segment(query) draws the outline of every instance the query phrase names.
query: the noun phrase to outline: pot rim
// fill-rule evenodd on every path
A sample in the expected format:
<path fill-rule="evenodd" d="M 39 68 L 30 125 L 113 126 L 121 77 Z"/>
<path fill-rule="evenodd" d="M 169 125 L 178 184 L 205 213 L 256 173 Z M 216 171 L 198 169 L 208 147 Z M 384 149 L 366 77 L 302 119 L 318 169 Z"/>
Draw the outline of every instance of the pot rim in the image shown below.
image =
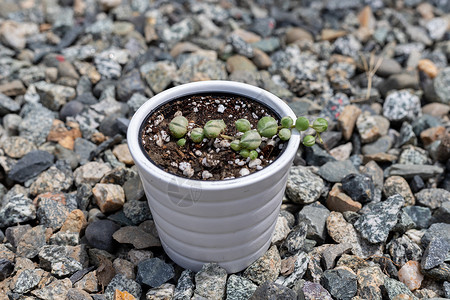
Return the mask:
<path fill-rule="evenodd" d="M 180 97 L 191 95 L 198 93 L 217 92 L 238 94 L 261 101 L 282 116 L 289 116 L 293 118 L 295 123 L 296 116 L 290 107 L 278 97 L 271 93 L 263 89 L 247 84 L 238 82 L 217 80 L 194 82 L 174 87 L 164 91 L 154 96 L 144 103 L 136 112 L 133 116 L 128 127 L 127 134 L 127 141 L 130 152 L 136 164 L 147 172 L 157 177 L 168 184 L 175 182 L 181 186 L 188 188 L 199 187 L 203 190 L 217 190 L 219 187 L 228 189 L 239 188 L 261 181 L 275 173 L 283 170 L 287 165 L 291 164 L 293 156 L 296 154 L 300 141 L 300 134 L 294 129 L 288 144 L 281 155 L 269 165 L 258 171 L 245 176 L 232 179 L 211 181 L 207 180 L 197 180 L 186 178 L 173 174 L 167 172 L 157 166 L 149 160 L 143 152 L 139 142 L 141 125 L 145 120 L 150 112 L 160 105 Z"/>

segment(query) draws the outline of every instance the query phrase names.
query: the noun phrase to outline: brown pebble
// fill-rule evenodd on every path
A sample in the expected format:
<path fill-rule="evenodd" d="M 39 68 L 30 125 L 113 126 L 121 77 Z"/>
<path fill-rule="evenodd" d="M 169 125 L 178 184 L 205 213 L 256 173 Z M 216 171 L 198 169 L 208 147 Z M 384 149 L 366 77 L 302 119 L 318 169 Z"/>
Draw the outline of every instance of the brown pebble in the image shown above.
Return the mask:
<path fill-rule="evenodd" d="M 326 201 L 326 207 L 332 211 L 336 211 L 341 212 L 350 211 L 357 212 L 362 208 L 362 204 L 358 202 L 351 199 L 351 197 L 346 194 L 342 191 L 342 183 L 336 183 L 333 187 L 331 191 L 329 192 L 328 197 Z"/>
<path fill-rule="evenodd" d="M 428 59 L 421 59 L 418 63 L 418 69 L 426 74 L 431 78 L 433 79 L 434 78 L 438 75 L 439 71 L 435 64 L 430 60 Z"/>
<path fill-rule="evenodd" d="M 338 119 L 338 123 L 342 133 L 345 140 L 349 140 L 351 138 L 356 122 L 357 119 L 361 113 L 361 109 L 354 105 L 347 105 L 339 116 Z"/>
<path fill-rule="evenodd" d="M 446 133 L 446 131 L 445 127 L 441 126 L 437 126 L 437 127 L 428 128 L 420 133 L 420 137 L 425 147 L 429 145 L 435 141 L 443 138 Z"/>

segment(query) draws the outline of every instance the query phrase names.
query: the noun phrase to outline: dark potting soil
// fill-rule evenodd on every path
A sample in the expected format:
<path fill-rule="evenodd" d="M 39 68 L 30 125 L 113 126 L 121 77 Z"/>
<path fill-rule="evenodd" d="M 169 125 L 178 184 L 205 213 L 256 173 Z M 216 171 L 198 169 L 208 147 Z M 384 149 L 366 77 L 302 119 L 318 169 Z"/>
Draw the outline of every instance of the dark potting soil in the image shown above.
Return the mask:
<path fill-rule="evenodd" d="M 266 106 L 242 96 L 229 94 L 202 94 L 180 98 L 164 105 L 159 108 L 149 116 L 140 134 L 142 145 L 152 162 L 167 172 L 192 179 L 209 180 L 219 180 L 235 178 L 247 175 L 260 170 L 274 161 L 281 152 L 285 144 L 276 136 L 271 139 L 264 138 L 258 150 L 259 154 L 258 158 L 254 160 L 244 158 L 229 147 L 231 141 L 223 138 L 205 139 L 201 143 L 195 144 L 189 137 L 189 132 L 194 128 L 204 126 L 207 121 L 217 119 L 223 119 L 227 126 L 224 134 L 231 136 L 238 134 L 235 127 L 235 121 L 242 118 L 248 119 L 252 126 L 252 130 L 256 128 L 258 120 L 265 116 L 271 116 L 280 121 L 279 117 Z M 188 119 L 189 123 L 185 146 L 181 147 L 176 144 L 178 139 L 171 136 L 168 125 L 173 118 L 178 115 L 182 115 Z"/>

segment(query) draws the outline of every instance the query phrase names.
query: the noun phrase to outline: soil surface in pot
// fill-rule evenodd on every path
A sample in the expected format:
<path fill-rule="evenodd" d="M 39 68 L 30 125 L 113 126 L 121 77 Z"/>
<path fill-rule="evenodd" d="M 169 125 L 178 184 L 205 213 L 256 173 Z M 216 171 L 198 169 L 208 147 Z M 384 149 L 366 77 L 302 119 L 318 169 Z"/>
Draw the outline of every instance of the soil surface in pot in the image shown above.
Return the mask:
<path fill-rule="evenodd" d="M 240 136 L 235 127 L 235 121 L 242 118 L 248 119 L 254 129 L 259 119 L 265 116 L 271 116 L 279 121 L 279 117 L 267 107 L 253 100 L 242 96 L 230 94 L 200 94 L 177 99 L 160 107 L 148 117 L 140 135 L 142 144 L 150 159 L 155 164 L 167 172 L 192 179 L 209 180 L 220 180 L 241 177 L 260 170 L 274 161 L 281 152 L 286 143 L 282 141 L 276 136 L 271 139 L 263 138 L 263 142 L 257 150 L 260 154 L 256 160 L 245 159 L 229 147 L 231 141 L 223 138 L 205 139 L 200 143 L 194 143 L 189 137 L 190 131 L 196 127 L 203 127 L 208 120 L 223 119 L 227 126 L 224 134 L 231 136 Z M 188 119 L 189 123 L 185 146 L 181 147 L 176 144 L 177 140 L 171 136 L 168 125 L 173 118 L 181 114 Z"/>

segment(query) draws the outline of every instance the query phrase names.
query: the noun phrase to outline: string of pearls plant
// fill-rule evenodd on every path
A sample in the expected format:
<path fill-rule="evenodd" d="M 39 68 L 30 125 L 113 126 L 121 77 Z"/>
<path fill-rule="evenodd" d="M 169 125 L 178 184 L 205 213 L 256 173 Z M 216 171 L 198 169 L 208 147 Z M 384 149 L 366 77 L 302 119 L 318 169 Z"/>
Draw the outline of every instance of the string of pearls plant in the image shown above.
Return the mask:
<path fill-rule="evenodd" d="M 250 157 L 251 160 L 256 159 L 258 155 L 257 149 L 260 145 L 262 141 L 262 137 L 272 138 L 276 135 L 283 141 L 289 140 L 291 136 L 291 130 L 295 129 L 300 132 L 305 131 L 310 128 L 315 129 L 316 135 L 307 135 L 303 137 L 302 143 L 309 147 L 315 144 L 316 139 L 323 143 L 320 134 L 328 129 L 328 122 L 323 118 L 317 118 L 311 125 L 306 117 L 300 117 L 296 119 L 295 124 L 292 118 L 288 116 L 282 118 L 279 125 L 273 117 L 267 116 L 263 117 L 258 121 L 256 130 L 252 130 L 250 122 L 246 119 L 240 119 L 235 122 L 237 132 L 244 133 L 239 137 L 233 137 L 223 134 L 226 128 L 225 122 L 221 119 L 208 121 L 203 128 L 198 127 L 193 128 L 188 135 L 188 120 L 182 116 L 175 116 L 169 124 L 169 129 L 172 136 L 178 139 L 177 145 L 183 147 L 186 143 L 186 136 L 187 134 L 194 143 L 201 143 L 204 138 L 211 139 L 219 137 L 226 139 L 231 140 L 230 147 L 244 158 Z"/>

